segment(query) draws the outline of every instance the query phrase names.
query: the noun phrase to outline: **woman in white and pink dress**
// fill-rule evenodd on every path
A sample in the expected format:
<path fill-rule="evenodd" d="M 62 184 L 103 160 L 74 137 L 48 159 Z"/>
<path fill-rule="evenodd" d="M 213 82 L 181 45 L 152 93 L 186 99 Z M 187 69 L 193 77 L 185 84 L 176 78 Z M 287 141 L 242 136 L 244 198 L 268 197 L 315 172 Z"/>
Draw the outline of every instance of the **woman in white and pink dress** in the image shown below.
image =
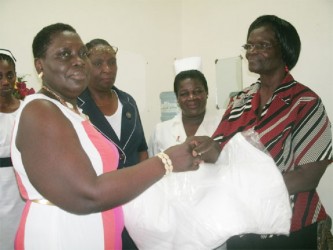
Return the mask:
<path fill-rule="evenodd" d="M 18 112 L 12 138 L 12 158 L 22 196 L 27 200 L 15 242 L 15 249 L 48 249 L 79 250 L 122 249 L 121 236 L 123 228 L 123 217 L 121 205 L 133 199 L 159 180 L 167 173 L 174 171 L 178 172 L 196 170 L 201 160 L 197 154 L 193 152 L 193 140 L 166 150 L 157 156 L 144 161 L 130 168 L 117 170 L 118 152 L 114 145 L 99 133 L 77 106 L 77 97 L 87 86 L 89 80 L 88 69 L 90 62 L 87 56 L 87 49 L 74 28 L 67 24 L 57 23 L 44 27 L 35 37 L 33 43 L 33 52 L 35 60 L 35 67 L 42 81 L 42 89 L 36 94 L 27 97 Z"/>

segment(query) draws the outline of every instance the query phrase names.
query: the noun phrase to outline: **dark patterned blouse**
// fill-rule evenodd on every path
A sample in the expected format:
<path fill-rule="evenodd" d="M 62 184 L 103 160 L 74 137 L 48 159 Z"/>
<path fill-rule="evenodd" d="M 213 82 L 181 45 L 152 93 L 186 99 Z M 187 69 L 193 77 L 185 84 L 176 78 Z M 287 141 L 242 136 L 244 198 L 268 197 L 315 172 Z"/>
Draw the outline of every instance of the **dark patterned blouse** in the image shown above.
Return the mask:
<path fill-rule="evenodd" d="M 332 161 L 332 140 L 331 125 L 322 102 L 318 95 L 307 87 L 295 81 L 291 75 L 287 74 L 281 85 L 276 90 L 271 98 L 264 107 L 260 116 L 258 117 L 260 80 L 245 89 L 232 98 L 218 128 L 213 136 L 220 143 L 221 148 L 238 132 L 252 129 L 257 132 L 261 142 L 273 158 L 277 166 L 282 174 L 295 170 L 298 166 L 317 161 L 328 160 Z M 293 209 L 293 216 L 292 220 L 291 231 L 295 231 L 315 222 L 325 219 L 327 215 L 315 189 L 308 192 L 301 192 L 291 196 L 291 202 Z"/>

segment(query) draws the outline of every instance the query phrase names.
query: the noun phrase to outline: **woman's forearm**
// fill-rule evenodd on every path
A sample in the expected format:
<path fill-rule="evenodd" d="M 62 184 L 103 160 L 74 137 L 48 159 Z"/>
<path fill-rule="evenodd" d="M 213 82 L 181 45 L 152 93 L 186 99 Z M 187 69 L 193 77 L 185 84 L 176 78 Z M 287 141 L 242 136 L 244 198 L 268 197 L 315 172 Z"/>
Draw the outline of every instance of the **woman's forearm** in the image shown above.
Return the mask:
<path fill-rule="evenodd" d="M 326 160 L 322 161 L 310 163 L 300 166 L 297 166 L 294 171 L 291 171 L 283 175 L 284 180 L 290 195 L 315 189 L 318 185 L 320 180 L 324 173 L 327 167 L 330 163 L 330 161 Z"/>

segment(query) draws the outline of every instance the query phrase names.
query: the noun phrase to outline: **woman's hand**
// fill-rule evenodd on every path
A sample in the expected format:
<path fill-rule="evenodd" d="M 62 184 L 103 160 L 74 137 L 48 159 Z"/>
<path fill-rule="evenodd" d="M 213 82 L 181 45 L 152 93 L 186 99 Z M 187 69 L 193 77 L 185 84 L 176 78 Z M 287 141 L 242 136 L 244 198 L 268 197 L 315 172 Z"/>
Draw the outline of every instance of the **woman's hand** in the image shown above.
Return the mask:
<path fill-rule="evenodd" d="M 190 142 L 194 147 L 192 152 L 193 156 L 200 156 L 201 160 L 202 160 L 208 163 L 215 163 L 220 155 L 221 149 L 218 143 L 208 136 L 192 136 L 188 138 L 187 137 L 187 141 L 191 141 Z"/>
<path fill-rule="evenodd" d="M 195 146 L 195 144 L 191 141 L 186 140 L 183 144 L 173 146 L 164 151 L 170 158 L 172 162 L 173 166 L 173 172 L 180 172 L 196 170 L 199 168 L 199 164 L 202 162 L 201 157 L 197 154 L 193 154 L 193 150 Z"/>

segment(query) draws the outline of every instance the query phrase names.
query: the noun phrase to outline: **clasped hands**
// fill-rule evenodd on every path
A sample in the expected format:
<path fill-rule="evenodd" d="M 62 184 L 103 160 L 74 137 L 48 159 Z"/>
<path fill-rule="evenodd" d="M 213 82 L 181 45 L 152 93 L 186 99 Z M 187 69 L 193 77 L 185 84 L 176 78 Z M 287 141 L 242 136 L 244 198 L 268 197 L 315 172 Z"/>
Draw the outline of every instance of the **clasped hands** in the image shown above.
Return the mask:
<path fill-rule="evenodd" d="M 221 149 L 218 143 L 219 142 L 214 141 L 211 137 L 207 136 L 190 136 L 192 137 L 188 137 L 186 141 L 192 146 L 192 153 L 193 157 L 195 157 L 199 156 L 200 160 L 209 163 L 215 163 L 220 155 Z"/>
<path fill-rule="evenodd" d="M 195 170 L 199 169 L 199 164 L 203 162 L 210 163 L 215 163 L 217 160 L 221 151 L 219 144 L 210 137 L 206 136 L 189 136 L 184 143 L 170 147 L 164 152 L 169 155 L 169 156 L 172 161 L 173 167 L 173 172 L 181 172 Z"/>

